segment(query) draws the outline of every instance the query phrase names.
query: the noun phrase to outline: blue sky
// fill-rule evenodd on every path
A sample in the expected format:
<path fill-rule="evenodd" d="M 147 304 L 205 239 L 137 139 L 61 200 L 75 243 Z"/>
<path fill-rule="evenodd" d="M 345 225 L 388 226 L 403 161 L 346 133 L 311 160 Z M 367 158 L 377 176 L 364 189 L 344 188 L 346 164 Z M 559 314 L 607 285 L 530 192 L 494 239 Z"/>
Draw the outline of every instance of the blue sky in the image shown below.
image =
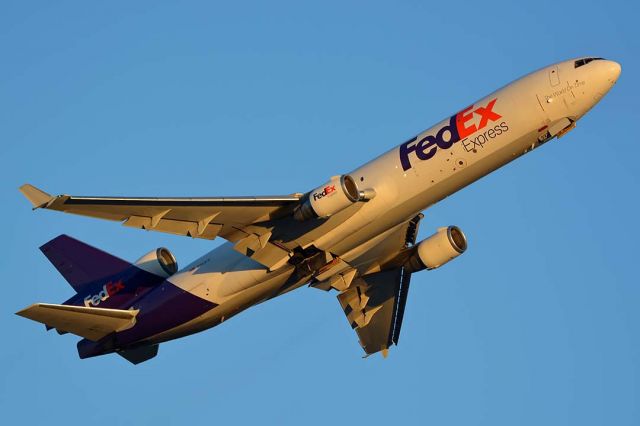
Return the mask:
<path fill-rule="evenodd" d="M 636 274 L 639 231 L 637 113 L 639 52 L 638 10 L 632 1 L 470 2 L 233 2 L 3 2 L 0 6 L 0 128 L 3 242 L 0 263 L 4 275 L 0 311 L 3 342 L 0 357 L 0 411 L 4 420 L 29 424 L 224 424 L 363 424 L 564 425 L 640 425 L 640 291 Z M 64 232 L 131 261 L 157 246 L 168 246 L 183 265 L 220 243 L 142 232 L 107 222 L 43 211 L 32 212 L 16 188 L 27 181 L 55 193 L 86 195 L 234 195 L 279 194 L 310 190 L 331 176 L 348 171 L 519 76 L 550 63 L 582 55 L 602 56 L 621 62 L 623 70 L 618 85 L 569 135 L 529 154 L 428 210 L 421 228 L 421 238 L 443 225 L 456 224 L 466 231 L 471 247 L 461 258 L 441 269 L 414 275 L 400 345 L 386 358 L 361 359 L 362 352 L 333 294 L 305 288 L 250 310 L 212 330 L 161 346 L 158 358 L 135 367 L 115 355 L 79 361 L 73 335 L 59 336 L 12 313 L 36 301 L 59 303 L 71 295 L 71 289 L 37 249 L 41 244 Z"/>

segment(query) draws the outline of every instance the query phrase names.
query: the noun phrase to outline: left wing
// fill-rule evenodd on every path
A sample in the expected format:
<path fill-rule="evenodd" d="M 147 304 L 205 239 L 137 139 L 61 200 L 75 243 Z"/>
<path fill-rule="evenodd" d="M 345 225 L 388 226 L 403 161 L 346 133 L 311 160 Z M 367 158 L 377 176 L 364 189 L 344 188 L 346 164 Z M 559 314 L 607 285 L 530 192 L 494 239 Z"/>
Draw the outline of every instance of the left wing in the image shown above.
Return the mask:
<path fill-rule="evenodd" d="M 245 237 L 247 233 L 241 231 L 253 223 L 272 219 L 297 204 L 302 194 L 281 196 L 180 198 L 122 197 L 96 197 L 61 195 L 52 196 L 28 183 L 19 189 L 32 204 L 34 209 L 42 208 L 121 222 L 126 226 L 198 238 L 213 239 L 219 236 L 234 242 Z"/>
<path fill-rule="evenodd" d="M 357 332 L 361 346 L 368 355 L 381 351 L 385 357 L 390 346 L 398 343 L 404 312 L 411 274 L 406 272 L 401 268 L 380 272 L 356 279 L 348 289 L 338 295 L 338 299 L 352 328 Z"/>
<path fill-rule="evenodd" d="M 336 282 L 344 286 L 332 286 L 343 290 L 337 297 L 350 325 L 358 335 L 360 343 L 367 355 L 381 351 L 385 357 L 391 344 L 398 344 L 410 283 L 411 273 L 405 270 L 403 265 L 414 250 L 419 223 L 424 215 L 420 214 L 396 229 L 391 235 L 385 236 L 384 240 L 369 250 L 369 254 L 363 254 L 364 258 L 378 258 L 381 271 L 355 278 L 347 279 L 354 276 L 343 275 L 342 281 L 328 280 L 330 284 Z"/>

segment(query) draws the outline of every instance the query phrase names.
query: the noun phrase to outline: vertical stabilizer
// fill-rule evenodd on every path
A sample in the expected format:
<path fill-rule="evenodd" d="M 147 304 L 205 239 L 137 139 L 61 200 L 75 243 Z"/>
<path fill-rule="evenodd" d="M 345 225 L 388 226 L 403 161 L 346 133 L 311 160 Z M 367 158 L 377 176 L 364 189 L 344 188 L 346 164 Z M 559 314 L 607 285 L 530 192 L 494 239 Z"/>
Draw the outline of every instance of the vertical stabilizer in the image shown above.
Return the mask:
<path fill-rule="evenodd" d="M 66 235 L 60 235 L 39 248 L 60 273 L 79 294 L 89 285 L 108 277 L 114 276 L 130 268 L 131 264 L 117 257 L 84 243 Z"/>

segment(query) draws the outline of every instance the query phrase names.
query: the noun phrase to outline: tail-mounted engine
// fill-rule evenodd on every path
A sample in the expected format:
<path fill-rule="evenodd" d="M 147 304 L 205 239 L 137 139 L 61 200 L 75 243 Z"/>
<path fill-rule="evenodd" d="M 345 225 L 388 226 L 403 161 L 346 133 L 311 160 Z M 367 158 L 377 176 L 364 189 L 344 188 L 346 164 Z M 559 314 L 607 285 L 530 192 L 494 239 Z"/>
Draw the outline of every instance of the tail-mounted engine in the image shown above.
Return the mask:
<path fill-rule="evenodd" d="M 363 191 L 359 191 L 355 181 L 351 176 L 345 175 L 332 177 L 330 181 L 306 194 L 299 206 L 294 210 L 294 219 L 301 221 L 317 218 L 326 218 L 343 210 L 358 201 L 367 201 L 371 199 L 375 196 L 375 192 L 370 189 Z"/>
<path fill-rule="evenodd" d="M 168 249 L 161 247 L 146 254 L 137 260 L 134 264 L 137 267 L 158 276 L 166 278 L 174 274 L 178 271 L 178 264 L 173 254 Z"/>
<path fill-rule="evenodd" d="M 414 253 L 409 259 L 405 265 L 405 269 L 409 272 L 416 272 L 425 269 L 431 270 L 439 267 L 462 254 L 467 249 L 467 241 L 463 232 L 456 226 L 445 227 L 439 228 L 437 232 L 419 243 Z"/>

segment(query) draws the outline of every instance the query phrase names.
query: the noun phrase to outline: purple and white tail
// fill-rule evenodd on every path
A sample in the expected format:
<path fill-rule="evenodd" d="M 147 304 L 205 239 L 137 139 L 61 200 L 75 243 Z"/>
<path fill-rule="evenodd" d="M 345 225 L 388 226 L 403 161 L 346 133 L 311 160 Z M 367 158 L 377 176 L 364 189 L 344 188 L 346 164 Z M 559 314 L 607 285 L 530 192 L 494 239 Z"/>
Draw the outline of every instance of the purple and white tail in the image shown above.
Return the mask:
<path fill-rule="evenodd" d="M 60 235 L 39 248 L 43 253 L 77 293 L 63 304 L 68 305 L 120 309 L 128 309 L 143 295 L 177 271 L 177 264 L 172 254 L 165 247 L 154 250 L 133 263 L 128 262 L 66 235 Z"/>

